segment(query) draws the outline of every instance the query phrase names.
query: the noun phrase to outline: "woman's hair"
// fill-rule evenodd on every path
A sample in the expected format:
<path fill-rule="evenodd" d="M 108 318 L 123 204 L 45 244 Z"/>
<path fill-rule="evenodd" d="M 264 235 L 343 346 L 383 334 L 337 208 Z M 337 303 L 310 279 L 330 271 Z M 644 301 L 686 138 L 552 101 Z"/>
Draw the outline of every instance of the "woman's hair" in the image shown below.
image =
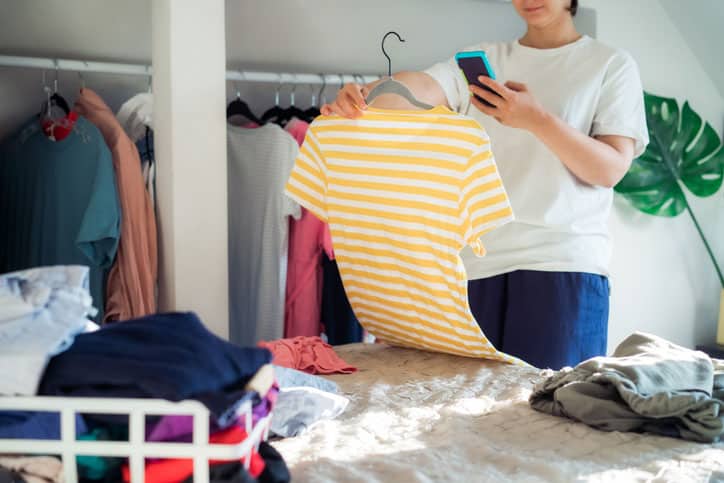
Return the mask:
<path fill-rule="evenodd" d="M 578 0 L 571 0 L 571 4 L 568 10 L 569 10 L 572 16 L 575 16 L 577 12 L 578 6 Z"/>

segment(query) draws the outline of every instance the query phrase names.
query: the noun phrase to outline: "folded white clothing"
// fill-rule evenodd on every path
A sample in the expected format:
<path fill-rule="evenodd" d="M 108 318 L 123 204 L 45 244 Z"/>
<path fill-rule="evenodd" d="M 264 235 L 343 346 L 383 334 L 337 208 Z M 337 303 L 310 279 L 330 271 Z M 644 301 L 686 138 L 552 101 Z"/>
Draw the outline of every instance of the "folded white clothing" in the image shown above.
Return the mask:
<path fill-rule="evenodd" d="M 0 367 L 13 369 L 0 372 L 0 395 L 34 395 L 49 358 L 69 348 L 77 334 L 84 332 L 88 326 L 88 317 L 94 314 L 89 288 L 89 268 L 81 266 L 53 266 L 26 270 L 0 275 Z"/>

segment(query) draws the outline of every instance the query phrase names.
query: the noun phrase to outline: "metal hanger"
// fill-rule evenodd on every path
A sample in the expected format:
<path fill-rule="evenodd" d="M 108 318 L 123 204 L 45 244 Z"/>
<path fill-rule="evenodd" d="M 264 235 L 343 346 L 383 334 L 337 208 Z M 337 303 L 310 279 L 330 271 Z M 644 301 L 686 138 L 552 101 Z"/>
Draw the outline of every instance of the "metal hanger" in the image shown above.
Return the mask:
<path fill-rule="evenodd" d="M 64 97 L 58 93 L 59 69 L 58 61 L 56 59 L 55 64 L 55 76 L 54 83 L 53 94 L 50 98 L 51 103 L 64 111 L 67 116 L 70 112 L 70 108 L 68 103 Z"/>
<path fill-rule="evenodd" d="M 306 117 L 305 111 L 296 106 L 296 90 L 298 85 L 296 81 L 296 75 L 294 75 L 292 81 L 292 88 L 290 94 L 290 105 L 283 111 L 283 115 L 276 122 L 282 126 L 285 126 L 292 118 L 296 118 L 301 120 L 305 120 L 307 116 Z"/>
<path fill-rule="evenodd" d="M 322 86 L 319 91 L 318 95 L 319 103 L 320 106 L 326 104 L 326 98 L 324 94 L 324 90 L 325 90 L 327 86 L 326 77 L 324 74 L 319 74 L 321 78 L 322 82 Z"/>
<path fill-rule="evenodd" d="M 310 83 L 311 99 L 311 106 L 304 111 L 304 120 L 307 122 L 311 122 L 315 118 L 321 114 L 317 101 L 318 100 L 317 93 L 313 86 Z M 322 74 L 322 78 L 323 86 L 319 93 L 319 97 L 321 97 L 321 93 L 323 89 L 326 84 Z"/>
<path fill-rule="evenodd" d="M 234 86 L 236 89 L 236 98 L 227 105 L 226 112 L 227 120 L 232 117 L 237 115 L 242 116 L 252 122 L 257 124 L 261 124 L 261 122 L 251 110 L 247 103 L 241 99 L 239 87 L 237 81 L 234 81 Z M 245 75 L 242 71 L 242 79 L 245 80 Z"/>
<path fill-rule="evenodd" d="M 46 73 L 44 69 L 42 77 L 43 81 L 43 89 L 46 94 L 46 99 L 41 108 L 41 113 L 47 117 L 52 117 L 52 107 L 59 107 L 63 112 L 66 117 L 70 112 L 70 108 L 65 98 L 58 93 L 58 76 L 59 68 L 57 60 L 55 63 L 56 71 L 56 75 L 53 84 L 53 90 L 46 84 Z"/>
<path fill-rule="evenodd" d="M 279 83 L 276 90 L 275 95 L 275 105 L 264 113 L 260 119 L 262 124 L 265 124 L 273 120 L 277 120 L 283 113 L 283 109 L 279 106 L 280 100 L 280 91 L 283 85 L 283 79 L 282 75 L 278 75 Z"/>
<path fill-rule="evenodd" d="M 391 31 L 386 33 L 382 40 L 381 46 L 383 54 L 387 59 L 388 63 L 388 77 L 380 83 L 376 85 L 368 95 L 365 101 L 369 104 L 373 102 L 377 97 L 383 94 L 396 94 L 406 99 L 412 105 L 425 110 L 432 109 L 432 106 L 417 99 L 407 86 L 391 77 L 391 59 L 385 48 L 385 41 L 389 35 L 395 35 L 400 42 L 405 42 L 397 32 Z"/>

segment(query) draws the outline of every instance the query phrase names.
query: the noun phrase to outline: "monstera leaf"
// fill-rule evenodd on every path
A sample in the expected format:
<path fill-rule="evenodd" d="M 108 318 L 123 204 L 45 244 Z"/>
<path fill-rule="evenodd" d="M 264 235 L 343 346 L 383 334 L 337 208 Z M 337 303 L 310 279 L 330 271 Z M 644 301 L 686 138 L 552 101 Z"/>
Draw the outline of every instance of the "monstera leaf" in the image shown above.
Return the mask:
<path fill-rule="evenodd" d="M 650 142 L 645 152 L 633 162 L 629 171 L 615 189 L 641 211 L 653 215 L 674 217 L 689 208 L 681 184 L 697 196 L 710 196 L 718 190 L 722 183 L 724 167 L 724 149 L 718 135 L 709 123 L 704 123 L 701 117 L 685 102 L 680 112 L 677 100 L 645 93 L 645 103 Z"/>
<path fill-rule="evenodd" d="M 700 236 L 717 273 L 720 282 L 724 290 L 724 276 L 700 225 L 685 196 L 682 185 L 695 195 L 703 197 L 713 195 L 721 187 L 724 171 L 724 148 L 720 139 L 709 123 L 704 123 L 701 117 L 685 102 L 681 112 L 675 99 L 660 97 L 645 92 L 645 106 L 650 142 L 645 152 L 633 162 L 628 172 L 615 189 L 641 211 L 653 215 L 673 217 L 687 210 Z"/>

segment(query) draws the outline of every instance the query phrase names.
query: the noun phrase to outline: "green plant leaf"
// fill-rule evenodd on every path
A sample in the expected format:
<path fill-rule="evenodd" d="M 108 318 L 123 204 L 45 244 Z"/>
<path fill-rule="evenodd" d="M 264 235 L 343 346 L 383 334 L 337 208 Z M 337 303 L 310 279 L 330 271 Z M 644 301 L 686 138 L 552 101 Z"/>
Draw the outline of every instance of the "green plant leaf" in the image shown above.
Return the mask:
<path fill-rule="evenodd" d="M 718 191 L 724 178 L 724 148 L 715 130 L 707 123 L 685 102 L 681 111 L 675 99 L 645 93 L 644 98 L 650 142 L 645 152 L 633 162 L 627 174 L 614 189 L 626 198 L 638 209 L 648 214 L 671 217 L 676 216 L 686 209 L 687 204 L 680 182 L 696 196 L 709 196 Z"/>

